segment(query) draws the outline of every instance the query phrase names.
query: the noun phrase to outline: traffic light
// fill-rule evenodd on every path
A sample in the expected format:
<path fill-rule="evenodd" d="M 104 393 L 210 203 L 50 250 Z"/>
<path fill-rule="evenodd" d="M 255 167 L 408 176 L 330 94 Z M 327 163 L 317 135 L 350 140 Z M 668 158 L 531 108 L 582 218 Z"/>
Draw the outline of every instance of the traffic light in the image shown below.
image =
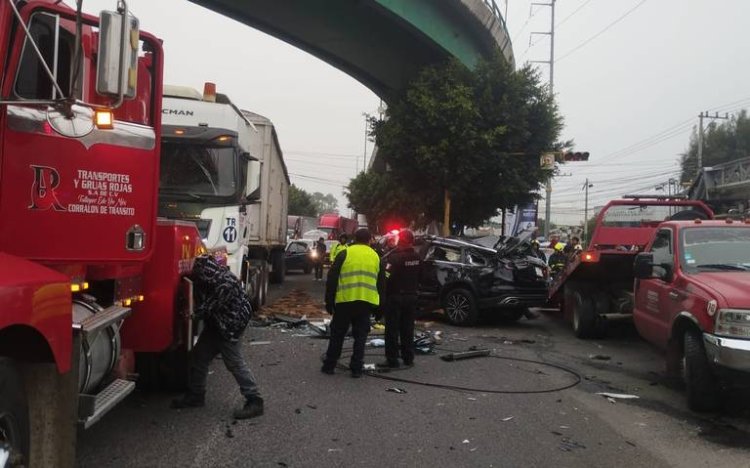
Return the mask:
<path fill-rule="evenodd" d="M 589 157 L 589 152 L 562 152 L 561 157 L 562 161 L 568 162 L 579 161 L 588 161 Z"/>

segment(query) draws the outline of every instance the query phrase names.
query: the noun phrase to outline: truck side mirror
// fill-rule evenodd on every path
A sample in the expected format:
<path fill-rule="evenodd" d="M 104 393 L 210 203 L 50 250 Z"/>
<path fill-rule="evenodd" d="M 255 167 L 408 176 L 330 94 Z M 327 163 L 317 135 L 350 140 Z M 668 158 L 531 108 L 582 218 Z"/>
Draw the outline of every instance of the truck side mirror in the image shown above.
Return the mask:
<path fill-rule="evenodd" d="M 653 253 L 649 252 L 643 252 L 638 254 L 637 253 L 634 263 L 634 276 L 639 279 L 649 279 L 653 278 Z"/>
<path fill-rule="evenodd" d="M 139 23 L 137 19 L 129 14 L 125 1 L 118 1 L 118 11 L 102 11 L 99 20 L 99 34 L 98 55 L 96 89 L 98 94 L 116 97 L 117 101 L 111 108 L 116 108 L 120 106 L 125 98 L 135 98 L 137 83 L 137 72 L 139 40 Z"/>

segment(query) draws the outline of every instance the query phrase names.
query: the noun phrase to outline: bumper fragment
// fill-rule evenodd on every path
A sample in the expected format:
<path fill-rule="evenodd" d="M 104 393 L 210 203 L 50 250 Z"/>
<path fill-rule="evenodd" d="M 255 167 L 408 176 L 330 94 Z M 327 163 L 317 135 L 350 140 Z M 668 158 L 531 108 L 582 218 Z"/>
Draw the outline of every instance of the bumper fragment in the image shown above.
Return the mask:
<path fill-rule="evenodd" d="M 750 340 L 726 338 L 713 335 L 708 333 L 703 334 L 704 343 L 708 359 L 712 364 L 737 371 L 746 372 L 750 372 Z"/>

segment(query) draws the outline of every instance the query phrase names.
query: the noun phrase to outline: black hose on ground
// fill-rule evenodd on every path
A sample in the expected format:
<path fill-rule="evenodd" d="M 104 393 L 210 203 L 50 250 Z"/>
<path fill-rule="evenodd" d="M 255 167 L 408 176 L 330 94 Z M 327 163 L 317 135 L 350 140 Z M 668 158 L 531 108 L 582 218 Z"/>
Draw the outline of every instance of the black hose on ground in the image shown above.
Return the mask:
<path fill-rule="evenodd" d="M 365 371 L 365 375 L 384 380 L 449 390 L 476 393 L 501 394 L 539 394 L 559 392 L 573 387 L 579 384 L 582 380 L 581 375 L 569 368 L 556 364 L 537 360 L 500 356 L 490 353 L 487 357 L 509 361 L 526 363 L 553 368 L 568 374 L 574 377 L 575 381 L 571 383 L 562 386 L 545 389 L 519 390 L 509 390 L 487 389 L 435 383 L 419 381 L 387 375 L 381 372 Z M 399 368 L 395 369 L 387 369 L 385 373 L 389 374 L 394 371 L 401 370 L 405 370 L 410 368 Z M 346 357 L 350 356 L 351 348 L 347 348 L 341 357 Z M 457 352 L 467 351 L 465 350 L 450 350 L 443 348 L 439 348 L 446 351 Z M 346 366 L 339 364 L 339 368 L 349 370 Z M 324 352 L 322 358 L 326 357 Z M 366 353 L 365 355 L 374 355 Z"/>

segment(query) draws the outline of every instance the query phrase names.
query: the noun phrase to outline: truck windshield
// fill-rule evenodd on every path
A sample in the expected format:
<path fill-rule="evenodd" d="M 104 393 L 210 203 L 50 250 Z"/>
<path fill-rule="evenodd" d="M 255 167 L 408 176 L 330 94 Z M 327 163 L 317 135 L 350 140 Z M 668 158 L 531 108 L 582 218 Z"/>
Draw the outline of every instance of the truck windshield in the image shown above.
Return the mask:
<path fill-rule="evenodd" d="M 681 235 L 681 250 L 683 270 L 687 272 L 710 271 L 745 271 L 750 270 L 750 227 L 694 227 L 683 229 Z"/>
<path fill-rule="evenodd" d="M 238 185 L 238 172 L 236 168 L 236 157 L 235 149 L 231 147 L 219 147 L 204 145 L 165 142 L 162 144 L 160 174 L 160 191 L 167 194 L 183 194 L 194 198 L 209 197 L 222 197 L 231 196 L 236 193 Z"/>
<path fill-rule="evenodd" d="M 602 226 L 623 228 L 630 227 L 655 227 L 660 223 L 669 219 L 693 219 L 698 218 L 705 219 L 709 216 L 696 206 L 654 205 L 639 205 L 635 204 L 631 205 L 611 205 L 604 214 Z"/>

